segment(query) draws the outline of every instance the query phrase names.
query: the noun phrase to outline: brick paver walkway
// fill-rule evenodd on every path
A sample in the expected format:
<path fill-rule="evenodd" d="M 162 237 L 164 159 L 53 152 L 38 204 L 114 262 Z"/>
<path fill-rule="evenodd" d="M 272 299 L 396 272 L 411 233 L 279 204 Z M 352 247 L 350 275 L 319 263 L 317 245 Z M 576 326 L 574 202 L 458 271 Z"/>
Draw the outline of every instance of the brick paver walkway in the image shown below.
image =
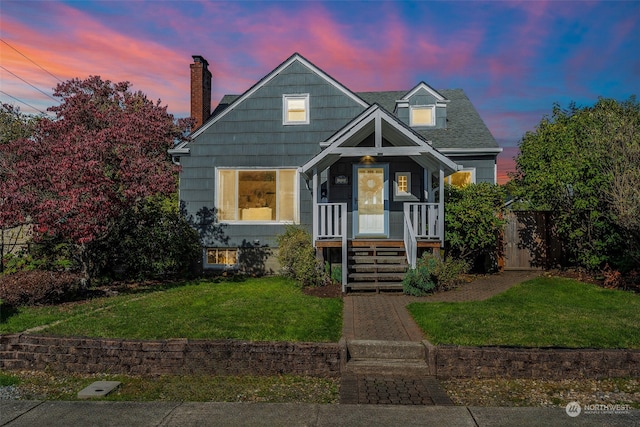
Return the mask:
<path fill-rule="evenodd" d="M 343 322 L 343 336 L 348 340 L 358 339 L 363 340 L 404 341 L 422 341 L 423 333 L 411 317 L 405 307 L 409 303 L 420 299 L 404 295 L 390 294 L 366 294 L 364 295 L 348 295 L 344 297 Z"/>
<path fill-rule="evenodd" d="M 429 302 L 454 302 L 483 300 L 505 291 L 514 285 L 538 276 L 539 272 L 521 271 L 511 271 L 479 278 L 450 291 L 438 293 L 425 297 L 414 297 L 389 293 L 371 294 L 352 294 L 344 296 L 343 323 L 343 336 L 348 340 L 422 341 L 425 337 L 406 309 L 406 305 L 414 301 Z M 341 378 L 340 403 L 367 404 L 447 405 L 453 404 L 434 377 L 412 378 L 346 374 Z"/>
<path fill-rule="evenodd" d="M 385 376 L 347 375 L 341 379 L 340 404 L 384 404 L 407 405 L 452 405 L 453 403 L 434 377 L 408 378 Z"/>

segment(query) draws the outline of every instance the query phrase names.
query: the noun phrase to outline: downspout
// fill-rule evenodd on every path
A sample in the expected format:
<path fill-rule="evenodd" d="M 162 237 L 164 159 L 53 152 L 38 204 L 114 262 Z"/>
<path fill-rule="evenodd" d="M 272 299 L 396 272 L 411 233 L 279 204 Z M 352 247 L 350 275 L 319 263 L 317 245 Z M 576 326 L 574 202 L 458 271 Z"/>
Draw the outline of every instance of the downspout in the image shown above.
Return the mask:
<path fill-rule="evenodd" d="M 439 219 L 438 224 L 438 233 L 441 239 L 441 248 L 444 248 L 445 244 L 445 220 L 444 197 L 444 193 L 445 189 L 444 184 L 444 171 L 441 165 L 439 172 L 439 184 L 440 188 L 439 195 L 439 200 L 438 215 Z"/>
<path fill-rule="evenodd" d="M 313 168 L 313 183 L 311 191 L 313 211 L 312 219 L 313 223 L 312 227 L 313 229 L 313 245 L 315 248 L 318 232 L 317 233 L 318 222 L 318 204 L 317 195 L 318 179 L 317 168 Z"/>

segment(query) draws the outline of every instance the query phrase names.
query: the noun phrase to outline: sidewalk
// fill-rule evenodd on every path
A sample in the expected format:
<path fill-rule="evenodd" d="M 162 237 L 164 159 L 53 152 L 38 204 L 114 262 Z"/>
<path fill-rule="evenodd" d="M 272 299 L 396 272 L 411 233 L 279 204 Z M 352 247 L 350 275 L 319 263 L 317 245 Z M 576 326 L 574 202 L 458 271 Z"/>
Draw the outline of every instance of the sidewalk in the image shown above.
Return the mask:
<path fill-rule="evenodd" d="M 564 408 L 493 408 L 434 406 L 341 405 L 293 404 L 162 402 L 97 402 L 83 401 L 65 402 L 0 400 L 0 426 L 48 426 L 52 427 L 83 426 L 177 426 L 382 426 L 520 426 L 640 426 L 640 411 L 630 411 L 624 414 L 581 414 L 574 418 L 568 416 Z"/>

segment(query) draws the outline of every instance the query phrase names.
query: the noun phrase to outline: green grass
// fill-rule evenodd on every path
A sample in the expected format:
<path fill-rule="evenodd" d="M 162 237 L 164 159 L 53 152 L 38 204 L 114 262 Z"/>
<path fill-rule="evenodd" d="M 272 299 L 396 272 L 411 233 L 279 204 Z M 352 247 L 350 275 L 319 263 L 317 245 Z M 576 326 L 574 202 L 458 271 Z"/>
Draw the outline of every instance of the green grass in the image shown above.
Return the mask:
<path fill-rule="evenodd" d="M 338 342 L 342 329 L 342 300 L 338 298 L 319 298 L 305 295 L 292 281 L 279 277 L 270 277 L 236 282 L 196 282 L 142 294 L 125 295 L 51 307 L 33 307 L 21 309 L 1 318 L 0 333 L 16 333 L 41 325 L 51 325 L 38 333 L 50 335 L 143 339 L 189 338 L 194 339 L 233 339 L 263 341 L 291 341 Z"/>
<path fill-rule="evenodd" d="M 20 378 L 14 375 L 6 373 L 0 372 L 0 387 L 13 386 L 18 385 L 20 382 Z"/>
<path fill-rule="evenodd" d="M 33 371 L 21 371 L 11 375 L 0 373 L 0 380 L 4 377 L 10 377 L 15 381 L 10 384 L 18 386 L 23 399 L 45 400 L 77 400 L 77 393 L 95 381 L 118 381 L 122 384 L 109 395 L 93 400 L 122 401 L 196 401 L 241 402 L 297 403 L 317 403 L 322 404 L 337 403 L 339 394 L 338 390 L 339 378 L 320 378 L 288 375 L 276 376 L 260 376 L 160 375 L 151 377 L 123 375 L 99 374 L 92 375 L 73 373 L 56 374 L 51 372 Z"/>
<path fill-rule="evenodd" d="M 640 348 L 640 296 L 632 293 L 601 288 L 569 279 L 548 277 L 542 277 L 518 285 L 503 293 L 484 301 L 453 303 L 414 303 L 407 306 L 410 312 L 429 340 L 435 344 L 447 344 L 471 346 L 493 345 L 531 347 L 604 348 Z"/>

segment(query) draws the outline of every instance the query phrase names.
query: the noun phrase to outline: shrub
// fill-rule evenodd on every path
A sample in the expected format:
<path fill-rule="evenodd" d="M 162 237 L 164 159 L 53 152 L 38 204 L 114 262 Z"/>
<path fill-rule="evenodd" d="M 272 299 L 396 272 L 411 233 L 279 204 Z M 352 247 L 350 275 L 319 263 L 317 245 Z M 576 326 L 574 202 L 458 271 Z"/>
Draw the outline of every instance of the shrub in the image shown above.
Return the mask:
<path fill-rule="evenodd" d="M 128 210 L 123 212 L 114 224 L 105 238 L 92 244 L 89 251 L 93 271 L 91 275 L 104 276 L 114 275 L 119 279 L 135 279 L 140 280 L 177 274 L 187 275 L 193 270 L 193 266 L 202 255 L 198 234 L 190 225 L 170 199 L 149 198 L 139 202 Z"/>
<path fill-rule="evenodd" d="M 476 260 L 494 255 L 499 241 L 499 236 L 506 221 L 499 216 L 504 202 L 504 190 L 499 186 L 487 183 L 469 184 L 463 188 L 446 185 L 445 202 L 445 239 L 447 247 L 447 255 L 464 260 L 471 264 Z"/>
<path fill-rule="evenodd" d="M 2 274 L 11 274 L 15 273 L 19 271 L 30 271 L 38 268 L 40 264 L 38 260 L 34 260 L 32 255 L 29 254 L 25 251 L 21 251 L 16 253 L 10 253 L 5 255 L 2 260 L 3 265 Z"/>
<path fill-rule="evenodd" d="M 425 252 L 417 262 L 415 269 L 410 269 L 406 274 L 403 280 L 403 290 L 405 294 L 416 296 L 423 296 L 430 292 L 437 290 L 448 290 L 456 287 L 459 283 L 459 276 L 468 270 L 468 265 L 466 261 L 459 259 L 455 259 L 450 257 L 443 261 L 442 258 L 429 252 Z"/>
<path fill-rule="evenodd" d="M 82 275 L 66 272 L 56 272 L 40 270 L 34 270 L 32 271 L 21 271 L 0 277 L 0 299 L 3 305 L 14 307 L 29 305 L 36 305 L 53 304 L 69 300 L 74 297 L 80 287 Z"/>
<path fill-rule="evenodd" d="M 279 248 L 278 259 L 282 268 L 283 275 L 295 279 L 302 287 L 313 286 L 321 286 L 327 283 L 330 279 L 327 274 L 321 261 L 316 258 L 311 236 L 305 229 L 295 226 L 287 226 L 284 234 L 277 236 Z"/>

